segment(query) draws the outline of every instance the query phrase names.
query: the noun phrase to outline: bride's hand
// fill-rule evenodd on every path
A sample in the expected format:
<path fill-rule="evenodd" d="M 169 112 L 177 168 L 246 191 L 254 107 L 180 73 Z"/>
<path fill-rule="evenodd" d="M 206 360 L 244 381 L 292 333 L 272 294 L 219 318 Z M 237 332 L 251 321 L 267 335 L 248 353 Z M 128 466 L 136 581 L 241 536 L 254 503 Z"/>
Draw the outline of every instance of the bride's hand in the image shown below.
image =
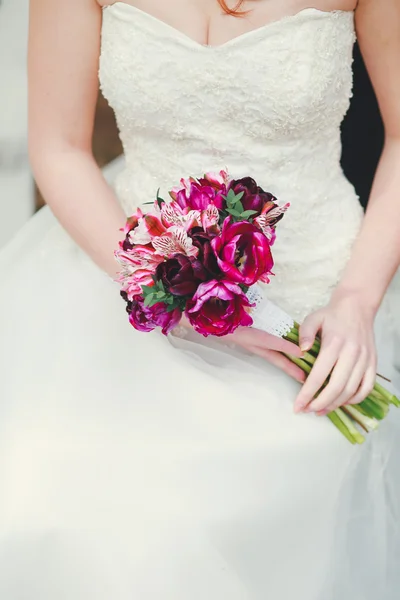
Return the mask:
<path fill-rule="evenodd" d="M 305 373 L 281 353 L 285 353 L 300 358 L 304 355 L 298 346 L 283 339 L 254 328 L 244 327 L 239 327 L 234 333 L 226 336 L 225 338 L 248 351 L 261 357 L 282 370 L 300 383 L 304 383 L 305 379 Z M 181 322 L 183 326 L 191 328 L 189 321 L 183 316 Z"/>
<path fill-rule="evenodd" d="M 279 368 L 291 377 L 301 383 L 305 383 L 305 372 L 297 366 L 286 357 L 283 353 L 291 355 L 300 358 L 304 355 L 298 346 L 282 338 L 251 327 L 239 327 L 232 335 L 225 336 L 239 346 L 250 352 L 259 356 Z"/>
<path fill-rule="evenodd" d="M 300 329 L 300 347 L 305 351 L 311 348 L 318 332 L 321 336 L 321 351 L 309 376 L 295 402 L 295 411 L 315 412 L 320 415 L 325 415 L 346 404 L 358 404 L 366 398 L 373 388 L 376 376 L 376 353 L 373 329 L 374 317 L 373 311 L 368 310 L 360 297 L 338 293 L 334 295 L 328 306 L 310 315 L 304 322 Z M 329 384 L 318 394 L 329 375 Z"/>

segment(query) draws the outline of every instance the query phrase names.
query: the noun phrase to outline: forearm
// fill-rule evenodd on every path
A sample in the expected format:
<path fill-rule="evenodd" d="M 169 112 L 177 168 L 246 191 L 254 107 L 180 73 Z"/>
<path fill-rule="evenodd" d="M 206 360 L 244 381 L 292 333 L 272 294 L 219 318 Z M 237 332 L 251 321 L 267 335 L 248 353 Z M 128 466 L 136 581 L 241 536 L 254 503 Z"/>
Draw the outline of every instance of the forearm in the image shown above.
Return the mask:
<path fill-rule="evenodd" d="M 114 252 L 121 237 L 120 228 L 124 225 L 125 215 L 113 192 L 105 180 L 93 157 L 89 153 L 72 148 L 53 151 L 33 151 L 31 161 L 37 183 L 46 201 L 58 219 L 71 236 L 99 267 L 112 277 L 116 276 L 117 264 L 114 258 Z"/>
<path fill-rule="evenodd" d="M 400 139 L 389 139 L 386 142 L 375 179 L 368 207 L 361 230 L 354 246 L 351 258 L 344 272 L 335 294 L 345 294 L 358 295 L 363 301 L 363 305 L 374 313 L 378 310 L 388 286 L 400 263 Z"/>

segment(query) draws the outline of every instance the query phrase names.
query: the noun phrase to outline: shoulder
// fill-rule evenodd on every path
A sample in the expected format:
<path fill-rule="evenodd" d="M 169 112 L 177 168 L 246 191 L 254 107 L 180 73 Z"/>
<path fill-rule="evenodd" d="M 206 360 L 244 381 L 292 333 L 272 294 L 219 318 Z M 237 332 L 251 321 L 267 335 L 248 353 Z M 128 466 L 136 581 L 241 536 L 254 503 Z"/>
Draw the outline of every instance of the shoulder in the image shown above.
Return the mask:
<path fill-rule="evenodd" d="M 356 28 L 361 51 L 376 93 L 387 133 L 400 138 L 400 106 L 398 100 L 400 96 L 400 0 L 359 0 L 356 11 Z"/>
<path fill-rule="evenodd" d="M 388 18 L 395 16 L 397 17 L 400 13 L 400 4 L 398 0 L 357 0 L 355 10 L 357 17 L 362 17 L 366 15 L 373 14 Z"/>

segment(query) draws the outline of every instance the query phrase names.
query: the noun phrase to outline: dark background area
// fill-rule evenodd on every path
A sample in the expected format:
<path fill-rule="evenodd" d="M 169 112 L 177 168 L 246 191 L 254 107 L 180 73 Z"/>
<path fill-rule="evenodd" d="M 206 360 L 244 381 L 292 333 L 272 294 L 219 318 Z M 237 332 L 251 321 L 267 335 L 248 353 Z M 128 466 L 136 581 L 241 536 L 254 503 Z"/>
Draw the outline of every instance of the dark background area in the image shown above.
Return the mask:
<path fill-rule="evenodd" d="M 382 149 L 384 136 L 383 126 L 374 92 L 361 56 L 358 46 L 356 44 L 354 56 L 354 94 L 349 111 L 342 126 L 342 137 L 343 145 L 342 166 L 346 175 L 355 187 L 363 206 L 366 206 L 376 169 Z"/>

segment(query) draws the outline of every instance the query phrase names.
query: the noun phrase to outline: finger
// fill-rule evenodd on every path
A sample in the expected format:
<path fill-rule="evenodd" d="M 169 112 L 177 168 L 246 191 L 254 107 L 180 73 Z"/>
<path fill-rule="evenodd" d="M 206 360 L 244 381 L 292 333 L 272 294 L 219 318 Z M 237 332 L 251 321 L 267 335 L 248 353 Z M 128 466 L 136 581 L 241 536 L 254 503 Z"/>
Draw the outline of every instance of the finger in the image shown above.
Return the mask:
<path fill-rule="evenodd" d="M 323 317 L 321 312 L 318 311 L 308 316 L 300 327 L 299 338 L 300 342 L 299 344 L 300 348 L 304 351 L 308 351 L 313 345 L 316 337 L 322 326 Z"/>
<path fill-rule="evenodd" d="M 255 347 L 251 350 L 256 354 L 282 370 L 291 377 L 300 383 L 304 383 L 306 377 L 304 372 L 298 366 L 293 363 L 287 358 L 280 353 L 275 351 L 258 347 Z"/>
<path fill-rule="evenodd" d="M 300 358 L 304 355 L 299 346 L 278 336 L 273 335 L 256 329 L 255 330 L 251 329 L 254 335 L 254 337 L 252 341 L 254 345 L 258 345 L 262 348 L 276 351 L 291 355 Z"/>
<path fill-rule="evenodd" d="M 309 404 L 308 409 L 315 412 L 325 411 L 331 406 L 337 407 L 343 404 L 353 396 L 357 391 L 366 370 L 366 359 L 359 360 L 358 349 L 350 347 L 346 347 L 341 353 L 335 366 L 332 372 L 328 383 L 316 399 Z M 358 375 L 352 383 L 351 381 L 352 377 L 357 371 Z"/>
<path fill-rule="evenodd" d="M 308 407 L 329 376 L 338 359 L 339 353 L 339 347 L 332 344 L 322 349 L 302 389 L 295 402 L 294 409 L 296 413 L 301 411 Z"/>
<path fill-rule="evenodd" d="M 351 374 L 347 384 L 342 392 L 336 400 L 335 400 L 325 408 L 321 410 L 316 410 L 318 416 L 323 416 L 332 412 L 341 406 L 349 404 L 351 399 L 358 393 L 367 369 L 368 363 L 366 358 L 363 358 L 358 361 Z"/>
<path fill-rule="evenodd" d="M 375 384 L 376 378 L 376 364 L 375 362 L 370 366 L 369 366 L 363 378 L 359 389 L 355 395 L 349 400 L 348 404 L 354 405 L 362 402 L 366 399 L 373 389 Z"/>

